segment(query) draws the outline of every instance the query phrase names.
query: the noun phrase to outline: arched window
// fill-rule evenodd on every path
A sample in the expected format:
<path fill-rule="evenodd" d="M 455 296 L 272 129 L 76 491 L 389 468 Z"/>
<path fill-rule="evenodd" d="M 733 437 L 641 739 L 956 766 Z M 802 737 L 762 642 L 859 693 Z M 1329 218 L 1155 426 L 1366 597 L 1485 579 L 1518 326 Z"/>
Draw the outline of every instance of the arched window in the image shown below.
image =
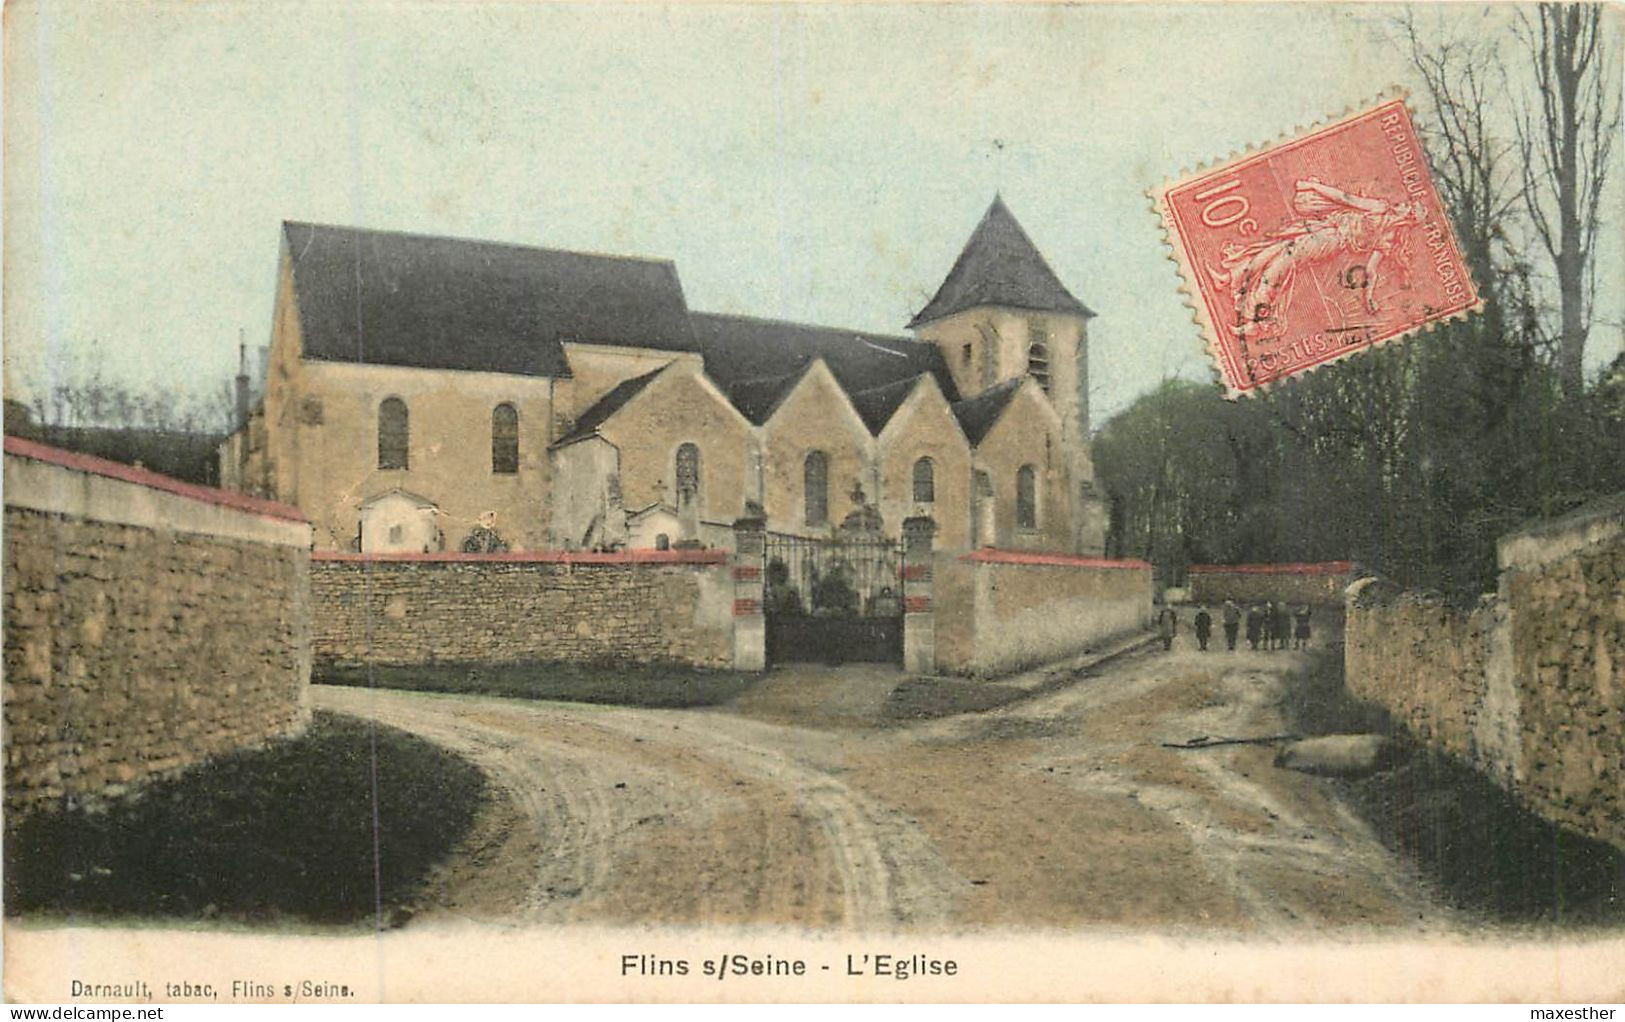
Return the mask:
<path fill-rule="evenodd" d="M 828 520 L 828 457 L 823 451 L 812 451 L 805 458 L 804 469 L 805 523 L 810 526 L 825 525 Z"/>
<path fill-rule="evenodd" d="M 1019 469 L 1016 478 L 1016 526 L 1022 529 L 1037 529 L 1037 509 L 1036 476 L 1034 468 L 1028 464 Z"/>
<path fill-rule="evenodd" d="M 498 474 L 516 474 L 519 467 L 519 433 L 517 412 L 512 404 L 504 403 L 495 407 L 492 414 L 492 472 Z"/>
<path fill-rule="evenodd" d="M 700 452 L 698 446 L 692 443 L 684 443 L 677 449 L 675 459 L 675 473 L 677 502 L 680 507 L 698 502 L 701 482 Z"/>
<path fill-rule="evenodd" d="M 378 414 L 378 468 L 406 470 L 409 466 L 409 425 L 407 404 L 397 397 L 389 397 L 380 404 Z"/>
<path fill-rule="evenodd" d="M 934 467 L 930 457 L 923 457 L 914 462 L 912 479 L 913 491 L 913 499 L 915 503 L 934 503 Z"/>
<path fill-rule="evenodd" d="M 1047 394 L 1050 388 L 1050 361 L 1048 349 L 1049 343 L 1048 323 L 1040 318 L 1033 318 L 1028 321 L 1028 374 L 1034 378 Z"/>

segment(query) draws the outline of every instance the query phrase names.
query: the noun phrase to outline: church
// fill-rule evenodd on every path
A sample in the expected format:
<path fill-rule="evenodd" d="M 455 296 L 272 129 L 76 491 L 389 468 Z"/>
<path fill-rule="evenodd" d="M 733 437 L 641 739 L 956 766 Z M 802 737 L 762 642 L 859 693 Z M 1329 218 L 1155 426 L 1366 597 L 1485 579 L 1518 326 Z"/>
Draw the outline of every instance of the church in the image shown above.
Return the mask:
<path fill-rule="evenodd" d="M 996 197 L 934 295 L 900 336 L 690 310 L 673 262 L 297 222 L 284 223 L 263 395 L 220 449 L 222 484 L 298 506 L 314 524 L 317 550 L 404 553 L 727 547 L 736 518 L 760 514 L 771 532 L 817 538 L 857 529 L 895 538 L 906 517 L 931 516 L 939 549 L 1005 548 L 1099 555 L 1105 526 L 1089 454 L 1087 324 L 1094 314 L 1064 286 L 1002 200 Z"/>

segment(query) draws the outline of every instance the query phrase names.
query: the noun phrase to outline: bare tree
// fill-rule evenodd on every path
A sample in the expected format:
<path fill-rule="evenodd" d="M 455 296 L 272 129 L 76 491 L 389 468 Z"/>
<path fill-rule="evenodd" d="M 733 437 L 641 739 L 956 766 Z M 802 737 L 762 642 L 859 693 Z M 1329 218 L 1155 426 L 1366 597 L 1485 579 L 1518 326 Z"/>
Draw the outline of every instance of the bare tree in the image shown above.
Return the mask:
<path fill-rule="evenodd" d="M 1395 20 L 1413 66 L 1425 88 L 1424 117 L 1418 127 L 1424 137 L 1437 184 L 1451 214 L 1469 266 L 1486 304 L 1482 319 L 1483 333 L 1500 339 L 1508 310 L 1502 307 L 1500 277 L 1517 270 L 1518 258 L 1507 258 L 1508 226 L 1518 215 L 1524 194 L 1523 177 L 1517 166 L 1518 147 L 1512 111 L 1505 105 L 1510 86 L 1495 34 L 1464 34 L 1439 40 L 1436 33 L 1419 28 L 1415 9 L 1408 9 Z"/>
<path fill-rule="evenodd" d="M 1617 55 L 1608 44 L 1600 3 L 1542 3 L 1533 17 L 1520 12 L 1519 31 L 1534 69 L 1535 96 L 1521 111 L 1518 122 L 1523 168 L 1522 196 L 1536 234 L 1553 261 L 1559 296 L 1558 376 L 1566 395 L 1575 396 L 1582 392 L 1584 351 L 1591 324 L 1596 286 L 1594 244 L 1601 220 L 1600 203 L 1621 111 L 1615 63 Z"/>

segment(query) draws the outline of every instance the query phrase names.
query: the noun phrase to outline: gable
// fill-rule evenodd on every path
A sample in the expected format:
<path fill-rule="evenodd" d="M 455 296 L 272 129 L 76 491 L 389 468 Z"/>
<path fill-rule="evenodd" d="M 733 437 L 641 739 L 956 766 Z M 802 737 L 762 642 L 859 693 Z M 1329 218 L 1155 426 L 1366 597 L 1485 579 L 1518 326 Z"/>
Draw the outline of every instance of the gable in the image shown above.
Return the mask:
<path fill-rule="evenodd" d="M 648 373 L 622 381 L 581 414 L 571 430 L 553 444 L 554 447 L 564 447 L 597 434 L 601 426 L 616 413 L 640 394 L 669 367 L 663 366 Z"/>
<path fill-rule="evenodd" d="M 750 424 L 696 365 L 673 364 L 622 384 L 589 410 L 568 438 L 559 440 L 560 445 L 571 442 L 585 434 L 610 434 L 625 441 L 634 439 L 626 434 L 625 421 L 638 422 L 639 416 L 652 412 L 663 419 L 662 426 L 671 428 L 679 418 L 694 421 L 695 414 L 738 431 L 741 438 L 750 431 Z"/>
<path fill-rule="evenodd" d="M 365 500 L 359 505 L 362 510 L 373 509 L 387 510 L 400 509 L 433 509 L 438 506 L 430 499 L 400 488 L 393 488 Z"/>
<path fill-rule="evenodd" d="M 813 363 L 778 404 L 764 425 L 771 431 L 781 432 L 816 422 L 818 430 L 847 429 L 859 444 L 866 445 L 871 438 L 868 428 L 830 369 L 821 360 Z"/>
<path fill-rule="evenodd" d="M 935 439 L 943 439 L 940 434 L 951 434 L 968 449 L 970 445 L 957 418 L 953 413 L 952 407 L 928 377 L 920 380 L 918 385 L 891 415 L 879 437 L 882 445 L 889 445 L 924 431 L 931 433 Z"/>
<path fill-rule="evenodd" d="M 1000 445 L 1008 442 L 1021 445 L 1020 434 L 1024 431 L 1048 434 L 1060 441 L 1061 422 L 1058 414 L 1043 396 L 1037 385 L 1028 378 L 1021 378 L 1014 393 L 997 418 L 989 427 L 976 447 Z M 1030 461 L 1039 456 L 1035 453 Z"/>

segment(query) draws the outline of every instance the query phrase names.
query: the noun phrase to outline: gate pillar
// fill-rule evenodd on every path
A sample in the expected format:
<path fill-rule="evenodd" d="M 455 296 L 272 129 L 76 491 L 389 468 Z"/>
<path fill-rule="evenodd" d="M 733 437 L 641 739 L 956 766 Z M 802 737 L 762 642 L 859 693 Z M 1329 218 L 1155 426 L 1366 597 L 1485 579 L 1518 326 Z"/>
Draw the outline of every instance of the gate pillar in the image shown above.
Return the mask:
<path fill-rule="evenodd" d="M 730 566 L 734 592 L 733 609 L 733 669 L 747 671 L 760 671 L 766 669 L 766 628 L 763 603 L 764 583 L 762 572 L 765 538 L 765 518 L 757 516 L 746 516 L 733 522 L 734 550 Z"/>
<path fill-rule="evenodd" d="M 932 585 L 933 543 L 937 525 L 930 516 L 914 516 L 902 522 L 903 544 L 902 588 L 904 597 L 903 634 L 903 658 L 905 671 L 920 674 L 934 673 L 936 668 L 934 642 L 934 613 L 932 605 Z"/>

